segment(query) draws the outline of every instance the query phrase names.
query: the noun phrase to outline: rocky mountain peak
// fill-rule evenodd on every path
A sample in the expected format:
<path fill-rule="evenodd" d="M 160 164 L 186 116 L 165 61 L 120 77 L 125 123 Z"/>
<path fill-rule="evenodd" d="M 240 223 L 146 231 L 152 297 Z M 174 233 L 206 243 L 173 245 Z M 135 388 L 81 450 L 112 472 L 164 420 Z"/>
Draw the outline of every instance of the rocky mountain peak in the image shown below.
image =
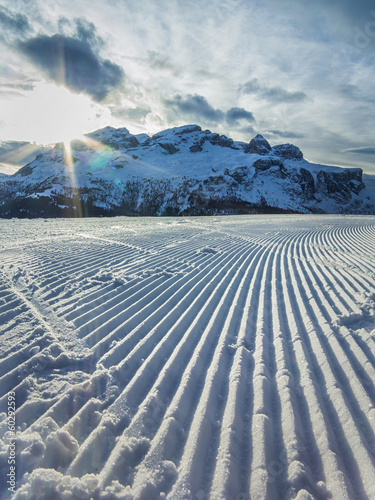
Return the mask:
<path fill-rule="evenodd" d="M 266 139 L 260 134 L 258 134 L 250 141 L 249 145 L 245 148 L 244 152 L 246 153 L 264 155 L 268 155 L 272 148 Z"/>
<path fill-rule="evenodd" d="M 114 149 L 119 149 L 137 147 L 139 144 L 139 142 L 135 136 L 130 133 L 128 129 L 124 127 L 116 129 L 112 127 L 108 126 L 91 133 L 87 134 L 86 133 L 86 137 L 95 140 L 104 145 L 109 146 Z"/>
<path fill-rule="evenodd" d="M 177 127 L 170 128 L 157 133 L 152 136 L 151 139 L 154 140 L 162 139 L 166 137 L 174 137 L 181 138 L 181 136 L 198 132 L 202 132 L 202 130 L 200 126 L 196 125 L 192 124 L 194 125 L 188 125 Z"/>
<path fill-rule="evenodd" d="M 298 147 L 288 143 L 288 144 L 277 145 L 272 148 L 272 152 L 278 156 L 279 156 L 285 159 L 295 159 L 299 160 L 303 158 L 303 154 L 302 152 Z"/>

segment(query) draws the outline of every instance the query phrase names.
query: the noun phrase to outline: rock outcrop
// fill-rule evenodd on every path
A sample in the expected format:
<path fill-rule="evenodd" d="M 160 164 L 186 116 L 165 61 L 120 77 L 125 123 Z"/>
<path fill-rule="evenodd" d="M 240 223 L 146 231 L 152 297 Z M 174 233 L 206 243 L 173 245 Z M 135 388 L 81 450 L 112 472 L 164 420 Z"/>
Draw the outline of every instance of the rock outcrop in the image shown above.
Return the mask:
<path fill-rule="evenodd" d="M 281 157 L 285 159 L 294 159 L 299 160 L 303 158 L 303 155 L 301 151 L 297 146 L 290 144 L 284 144 L 280 145 L 277 145 L 272 148 L 272 152 L 276 155 Z"/>
<path fill-rule="evenodd" d="M 266 155 L 270 153 L 272 148 L 271 147 L 267 140 L 260 134 L 259 134 L 253 138 L 245 149 L 244 151 L 245 153 L 262 155 Z"/>
<path fill-rule="evenodd" d="M 316 190 L 319 192 L 331 197 L 340 203 L 347 203 L 351 200 L 353 193 L 358 194 L 366 187 L 362 181 L 362 169 L 346 169 L 341 172 L 328 172 L 323 170 L 319 171 L 317 175 Z"/>

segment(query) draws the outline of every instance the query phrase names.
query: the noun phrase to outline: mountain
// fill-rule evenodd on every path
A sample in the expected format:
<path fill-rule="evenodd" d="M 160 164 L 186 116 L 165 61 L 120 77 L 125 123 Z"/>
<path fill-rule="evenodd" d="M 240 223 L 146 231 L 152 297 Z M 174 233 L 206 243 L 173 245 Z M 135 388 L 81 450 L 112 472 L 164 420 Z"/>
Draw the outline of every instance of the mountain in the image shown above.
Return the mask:
<path fill-rule="evenodd" d="M 362 179 L 366 186 L 369 190 L 375 193 L 375 175 L 369 174 L 363 174 Z"/>
<path fill-rule="evenodd" d="M 0 144 L 0 178 L 4 175 L 10 175 L 16 172 L 21 167 L 35 159 L 36 155 L 46 152 L 49 148 L 33 143 L 22 141 L 2 141 Z"/>
<path fill-rule="evenodd" d="M 375 194 L 366 188 L 362 180 L 362 169 L 347 169 L 308 163 L 299 148 L 291 144 L 272 146 L 259 134 L 248 143 L 239 142 L 192 124 L 163 131 L 151 137 L 145 134 L 133 135 L 125 128 L 116 129 L 108 127 L 86 135 L 85 141 L 73 141 L 68 151 L 62 143 L 41 154 L 13 175 L 0 178 L 0 217 L 131 215 L 195 215 L 281 212 L 363 214 L 375 213 Z"/>

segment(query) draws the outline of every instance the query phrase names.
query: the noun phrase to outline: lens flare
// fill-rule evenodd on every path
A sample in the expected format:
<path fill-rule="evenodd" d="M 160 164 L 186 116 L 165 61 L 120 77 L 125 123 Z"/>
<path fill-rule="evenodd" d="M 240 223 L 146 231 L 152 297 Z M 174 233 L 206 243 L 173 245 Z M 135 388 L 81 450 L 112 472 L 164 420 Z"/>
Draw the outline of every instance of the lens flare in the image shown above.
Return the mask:
<path fill-rule="evenodd" d="M 67 176 L 67 182 L 65 187 L 66 197 L 65 204 L 68 208 L 69 213 L 71 209 L 71 215 L 78 218 L 83 216 L 81 196 L 79 185 L 77 182 L 75 167 L 75 159 L 72 153 L 71 145 L 71 141 L 63 141 L 64 155 L 64 161 L 65 169 Z M 69 194 L 71 195 L 69 198 Z"/>

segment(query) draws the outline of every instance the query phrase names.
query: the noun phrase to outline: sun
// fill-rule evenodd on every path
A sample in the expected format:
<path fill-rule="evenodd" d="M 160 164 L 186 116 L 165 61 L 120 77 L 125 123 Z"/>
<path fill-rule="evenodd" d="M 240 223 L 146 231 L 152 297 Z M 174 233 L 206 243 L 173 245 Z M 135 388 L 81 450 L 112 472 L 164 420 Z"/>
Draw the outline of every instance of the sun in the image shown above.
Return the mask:
<path fill-rule="evenodd" d="M 63 141 L 68 147 L 72 140 L 82 138 L 83 134 L 106 125 L 111 118 L 110 111 L 105 107 L 92 101 L 91 97 L 81 94 L 74 94 L 64 87 L 45 82 L 37 84 L 32 91 L 28 91 L 9 102 L 4 101 L 0 103 L 2 114 L 2 121 L 7 124 L 6 139 L 23 140 L 45 145 Z"/>

